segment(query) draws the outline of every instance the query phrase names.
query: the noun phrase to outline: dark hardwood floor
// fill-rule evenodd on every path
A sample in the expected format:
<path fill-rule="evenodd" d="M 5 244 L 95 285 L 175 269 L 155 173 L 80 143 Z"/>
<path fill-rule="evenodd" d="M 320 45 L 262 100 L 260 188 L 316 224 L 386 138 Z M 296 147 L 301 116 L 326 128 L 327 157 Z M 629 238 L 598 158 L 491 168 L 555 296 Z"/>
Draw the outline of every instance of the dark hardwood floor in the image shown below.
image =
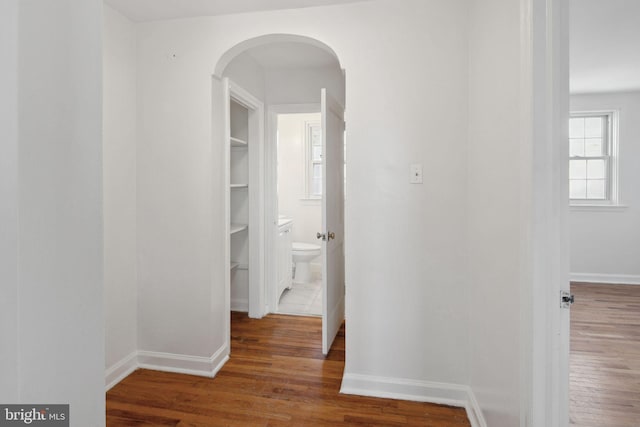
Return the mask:
<path fill-rule="evenodd" d="M 249 319 L 245 314 L 232 313 L 232 357 L 214 379 L 144 370 L 136 371 L 107 393 L 107 426 L 335 426 L 438 426 L 449 427 L 470 425 L 464 409 L 424 403 L 343 395 L 339 393 L 344 364 L 344 326 L 341 330 L 327 358 L 321 354 L 321 322 L 319 318 L 272 315 L 260 320 Z"/>
<path fill-rule="evenodd" d="M 624 285 L 606 285 L 579 283 L 571 283 L 571 290 L 577 300 L 571 309 L 570 397 L 570 417 L 572 426 L 589 427 L 640 427 L 640 286 Z"/>

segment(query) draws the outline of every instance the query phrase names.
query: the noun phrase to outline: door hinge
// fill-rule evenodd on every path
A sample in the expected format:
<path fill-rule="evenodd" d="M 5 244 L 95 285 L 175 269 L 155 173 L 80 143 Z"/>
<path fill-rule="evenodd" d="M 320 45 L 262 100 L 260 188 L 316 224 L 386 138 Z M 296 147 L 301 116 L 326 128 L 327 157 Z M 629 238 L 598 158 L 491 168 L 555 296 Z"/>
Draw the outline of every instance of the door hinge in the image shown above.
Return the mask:
<path fill-rule="evenodd" d="M 563 308 L 570 308 L 570 307 L 574 302 L 574 295 L 570 294 L 570 292 L 568 291 L 564 291 L 564 290 L 560 292 L 561 301 L 560 299 L 560 307 Z"/>

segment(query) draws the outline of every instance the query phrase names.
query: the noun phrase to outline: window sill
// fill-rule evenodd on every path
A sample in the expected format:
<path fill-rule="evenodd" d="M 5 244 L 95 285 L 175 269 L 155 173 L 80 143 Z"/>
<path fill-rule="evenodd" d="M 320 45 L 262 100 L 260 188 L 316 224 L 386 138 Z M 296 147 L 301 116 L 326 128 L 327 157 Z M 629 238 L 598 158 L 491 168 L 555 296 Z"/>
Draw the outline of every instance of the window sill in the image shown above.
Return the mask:
<path fill-rule="evenodd" d="M 309 205 L 311 206 L 320 204 L 322 200 L 322 198 L 301 198 L 300 201 L 302 205 Z"/>
<path fill-rule="evenodd" d="M 570 204 L 570 211 L 573 212 L 622 212 L 628 209 L 628 205 L 614 204 Z"/>

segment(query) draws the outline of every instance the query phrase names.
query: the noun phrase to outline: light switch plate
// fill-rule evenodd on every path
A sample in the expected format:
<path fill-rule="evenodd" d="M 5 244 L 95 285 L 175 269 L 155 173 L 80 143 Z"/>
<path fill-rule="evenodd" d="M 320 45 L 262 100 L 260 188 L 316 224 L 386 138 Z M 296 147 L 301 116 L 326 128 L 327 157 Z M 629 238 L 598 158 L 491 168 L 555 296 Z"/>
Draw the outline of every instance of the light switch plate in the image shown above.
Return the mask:
<path fill-rule="evenodd" d="M 411 164 L 410 167 L 410 183 L 413 184 L 422 184 L 423 182 L 423 168 L 422 164 Z"/>

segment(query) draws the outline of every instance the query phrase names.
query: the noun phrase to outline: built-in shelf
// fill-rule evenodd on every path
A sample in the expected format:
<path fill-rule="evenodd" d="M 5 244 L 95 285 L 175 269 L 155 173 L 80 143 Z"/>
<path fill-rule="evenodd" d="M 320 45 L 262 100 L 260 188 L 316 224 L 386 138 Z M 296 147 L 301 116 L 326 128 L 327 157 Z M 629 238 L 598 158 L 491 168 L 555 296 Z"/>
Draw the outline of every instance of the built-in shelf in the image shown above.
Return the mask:
<path fill-rule="evenodd" d="M 234 234 L 242 231 L 247 229 L 249 227 L 245 224 L 231 224 L 230 229 L 230 234 Z"/>
<path fill-rule="evenodd" d="M 249 268 L 248 264 L 239 262 L 236 262 L 232 261 L 230 265 L 230 270 L 233 271 L 237 271 L 242 270 L 247 271 L 250 269 Z"/>
<path fill-rule="evenodd" d="M 228 183 L 227 196 L 229 196 L 227 210 L 230 229 L 228 239 L 228 254 L 230 262 L 228 271 L 231 301 L 238 300 L 245 301 L 243 310 L 247 311 L 248 305 L 247 296 L 250 292 L 249 283 L 251 277 L 248 273 L 250 260 L 253 247 L 249 242 L 250 238 L 249 221 L 252 217 L 252 208 L 249 199 L 250 194 L 256 188 L 250 180 L 252 174 L 249 165 L 249 157 L 253 155 L 252 150 L 255 145 L 253 134 L 250 130 L 249 109 L 242 103 L 233 98 L 229 99 L 228 133 L 229 137 L 226 145 L 228 152 L 228 169 L 226 177 Z M 256 133 L 258 124 L 256 120 L 263 115 L 262 111 L 252 115 Z"/>
<path fill-rule="evenodd" d="M 246 148 L 248 146 L 247 141 L 245 141 L 241 139 L 233 137 L 230 137 L 230 142 L 232 147 L 242 147 Z"/>

